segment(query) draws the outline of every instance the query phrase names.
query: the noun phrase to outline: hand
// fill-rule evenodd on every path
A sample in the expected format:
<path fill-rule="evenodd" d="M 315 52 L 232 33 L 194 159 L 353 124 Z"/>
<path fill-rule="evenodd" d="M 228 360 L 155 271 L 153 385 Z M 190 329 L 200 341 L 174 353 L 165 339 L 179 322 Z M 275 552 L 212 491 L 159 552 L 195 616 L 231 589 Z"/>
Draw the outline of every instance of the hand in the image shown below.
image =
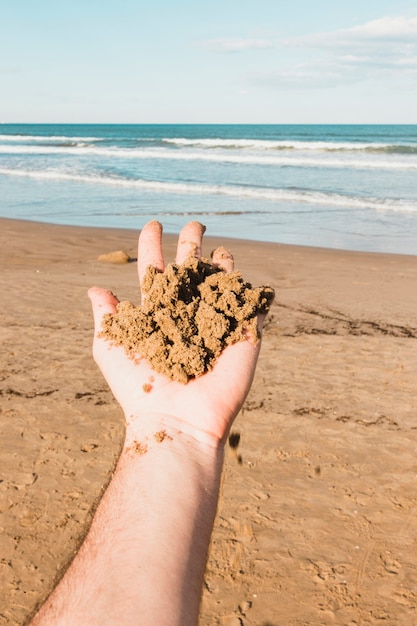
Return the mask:
<path fill-rule="evenodd" d="M 261 342 L 250 337 L 225 349 L 212 369 L 204 375 L 189 381 L 186 385 L 172 380 L 154 371 L 147 360 L 141 359 L 135 362 L 127 355 L 123 347 L 116 347 L 107 340 L 98 336 L 104 314 L 114 314 L 119 301 L 110 291 L 95 287 L 88 290 L 94 313 L 95 331 L 93 349 L 94 357 L 113 393 L 124 411 L 128 430 L 146 416 L 156 420 L 162 415 L 165 424 L 173 423 L 199 440 L 216 445 L 225 441 L 231 426 L 246 397 L 253 379 Z M 147 266 L 151 265 L 161 272 L 165 266 L 162 251 L 162 225 L 153 220 L 143 228 L 139 237 L 138 256 L 138 270 L 141 287 Z M 177 250 L 176 263 L 180 264 L 191 255 L 201 258 L 201 250 L 204 227 L 196 222 L 190 222 L 180 233 Z M 214 252 L 213 262 L 226 272 L 233 270 L 233 258 L 229 255 Z M 263 316 L 259 316 L 258 326 L 261 327 Z M 142 291 L 142 299 L 147 295 Z"/>

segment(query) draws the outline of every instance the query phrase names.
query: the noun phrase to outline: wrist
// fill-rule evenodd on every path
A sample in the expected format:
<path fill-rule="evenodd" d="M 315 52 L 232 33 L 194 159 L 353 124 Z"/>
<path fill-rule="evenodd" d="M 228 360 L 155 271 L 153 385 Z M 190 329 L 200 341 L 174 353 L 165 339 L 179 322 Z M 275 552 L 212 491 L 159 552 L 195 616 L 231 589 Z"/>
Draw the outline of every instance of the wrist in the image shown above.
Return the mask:
<path fill-rule="evenodd" d="M 221 440 L 213 434 L 201 429 L 174 415 L 152 412 L 147 412 L 142 414 L 126 416 L 126 431 L 123 452 L 139 454 L 144 454 L 154 449 L 162 450 L 168 448 L 174 450 L 178 449 L 182 452 L 186 449 L 189 455 L 199 454 L 208 459 L 222 459 L 224 450 L 224 440 Z"/>

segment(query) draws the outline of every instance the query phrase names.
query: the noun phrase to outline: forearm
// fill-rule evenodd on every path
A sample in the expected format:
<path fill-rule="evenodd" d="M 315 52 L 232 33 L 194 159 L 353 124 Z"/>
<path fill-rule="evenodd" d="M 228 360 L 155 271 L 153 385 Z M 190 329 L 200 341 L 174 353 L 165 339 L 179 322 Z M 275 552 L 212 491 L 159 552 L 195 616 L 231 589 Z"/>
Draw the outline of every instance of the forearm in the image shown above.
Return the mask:
<path fill-rule="evenodd" d="M 137 431 L 128 428 L 127 439 L 112 480 L 97 510 L 89 534 L 65 577 L 35 619 L 33 625 L 111 624 L 148 626 L 196 626 L 206 557 L 216 509 L 223 453 L 222 446 L 211 445 L 209 441 L 201 443 L 189 433 L 181 432 L 181 425 L 167 426 L 163 418 L 157 421 L 153 418 L 147 423 L 143 418 Z"/>

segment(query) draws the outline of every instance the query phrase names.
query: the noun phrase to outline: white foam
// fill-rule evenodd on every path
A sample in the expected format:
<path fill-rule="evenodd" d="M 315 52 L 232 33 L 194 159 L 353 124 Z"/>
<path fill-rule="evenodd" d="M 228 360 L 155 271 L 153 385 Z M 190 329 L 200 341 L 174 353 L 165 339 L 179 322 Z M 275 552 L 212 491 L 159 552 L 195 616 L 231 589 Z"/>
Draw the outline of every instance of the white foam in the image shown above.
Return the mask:
<path fill-rule="evenodd" d="M 313 152 L 317 151 L 324 152 L 373 152 L 403 150 L 417 150 L 417 143 L 395 144 L 384 142 L 367 142 L 315 141 L 305 141 L 288 139 L 276 140 L 245 139 L 197 138 L 192 139 L 179 137 L 165 138 L 159 140 L 164 143 L 182 147 L 195 147 L 204 149 L 245 150 L 253 150 L 261 152 L 283 150 Z M 8 143 L 23 143 L 28 142 L 51 143 L 55 142 L 64 143 L 94 143 L 104 141 L 103 137 L 88 136 L 42 135 L 0 134 L 0 141 Z M 137 137 L 136 142 L 153 141 L 145 137 Z M 117 145 L 113 148 L 117 151 Z"/>
<path fill-rule="evenodd" d="M 66 154 L 70 157 L 92 155 L 131 159 L 155 159 L 189 161 L 202 161 L 222 163 L 250 164 L 267 165 L 281 167 L 313 167 L 365 169 L 400 170 L 417 170 L 417 155 L 409 156 L 405 158 L 397 156 L 389 159 L 384 155 L 378 158 L 375 154 L 372 159 L 364 155 L 360 158 L 344 157 L 335 157 L 328 154 L 322 153 L 321 157 L 314 155 L 300 155 L 296 154 L 283 156 L 256 154 L 238 154 L 225 151 L 213 153 L 202 150 L 197 150 L 178 152 L 161 148 L 151 148 L 147 149 L 139 148 L 104 148 L 81 144 L 77 146 L 22 146 L 18 145 L 0 146 L 0 154 L 38 154 L 42 155 L 55 154 Z"/>
<path fill-rule="evenodd" d="M 211 148 L 232 148 L 264 150 L 283 150 L 287 149 L 292 150 L 315 151 L 353 151 L 376 150 L 387 149 L 393 146 L 388 143 L 343 142 L 306 141 L 292 140 L 261 140 L 239 139 L 219 139 L 221 138 L 206 139 L 167 138 L 163 138 L 164 142 L 182 146 L 191 146 Z M 414 147 L 417 149 L 417 143 Z"/>
<path fill-rule="evenodd" d="M 382 199 L 371 197 L 350 196 L 341 194 L 312 191 L 250 187 L 235 185 L 207 185 L 141 180 L 132 180 L 106 176 L 73 174 L 56 171 L 34 171 L 6 168 L 0 168 L 0 175 L 27 177 L 40 180 L 63 181 L 115 186 L 165 193 L 205 195 L 218 195 L 256 199 L 274 202 L 284 202 L 311 205 L 320 205 L 347 209 L 351 208 L 411 212 L 417 212 L 417 202 L 409 200 Z"/>

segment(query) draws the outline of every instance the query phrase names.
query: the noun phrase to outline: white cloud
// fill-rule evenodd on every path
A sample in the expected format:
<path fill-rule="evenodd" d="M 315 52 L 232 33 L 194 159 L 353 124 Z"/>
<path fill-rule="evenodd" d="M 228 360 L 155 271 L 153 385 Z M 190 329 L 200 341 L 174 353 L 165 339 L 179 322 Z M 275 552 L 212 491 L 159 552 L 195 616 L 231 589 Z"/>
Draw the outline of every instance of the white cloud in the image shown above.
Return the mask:
<path fill-rule="evenodd" d="M 411 39 L 415 41 L 417 34 L 417 17 L 413 17 L 407 18 L 403 16 L 390 17 L 386 16 L 376 20 L 371 21 L 344 31 L 340 31 L 341 34 L 345 33 L 347 37 L 351 36 L 355 38 L 371 40 L 380 39 L 397 39 L 404 41 Z"/>
<path fill-rule="evenodd" d="M 207 40 L 201 43 L 202 46 L 214 52 L 227 53 L 234 53 L 249 50 L 256 50 L 272 48 L 273 45 L 271 41 L 264 39 L 231 38 L 225 38 L 223 39 L 217 39 Z"/>
<path fill-rule="evenodd" d="M 379 81 L 386 84 L 390 83 L 399 89 L 404 88 L 417 87 L 417 17 L 385 16 L 348 28 L 279 40 L 264 38 L 221 38 L 206 40 L 197 45 L 216 53 L 240 53 L 253 50 L 271 50 L 270 54 L 263 56 L 263 67 L 259 71 L 253 70 L 249 76 L 249 82 L 287 89 L 314 88 L 328 88 L 369 81 Z M 290 53 L 291 49 L 298 49 L 295 56 Z M 300 56 L 305 60 L 300 63 Z"/>
<path fill-rule="evenodd" d="M 398 87 L 408 88 L 417 82 L 417 17 L 398 17 L 383 17 L 351 28 L 283 40 L 280 44 L 285 48 L 295 47 L 304 49 L 308 62 L 302 65 L 289 65 L 284 72 L 280 69 L 276 71 L 260 72 L 252 77 L 255 82 L 289 88 L 312 88 L 333 87 L 344 84 L 349 84 L 372 80 L 391 81 Z"/>
<path fill-rule="evenodd" d="M 387 16 L 347 29 L 340 29 L 333 32 L 321 33 L 287 39 L 282 42 L 285 45 L 291 46 L 334 47 L 343 47 L 347 45 L 361 44 L 396 43 L 408 44 L 414 46 L 417 41 L 417 17 L 391 16 Z"/>

